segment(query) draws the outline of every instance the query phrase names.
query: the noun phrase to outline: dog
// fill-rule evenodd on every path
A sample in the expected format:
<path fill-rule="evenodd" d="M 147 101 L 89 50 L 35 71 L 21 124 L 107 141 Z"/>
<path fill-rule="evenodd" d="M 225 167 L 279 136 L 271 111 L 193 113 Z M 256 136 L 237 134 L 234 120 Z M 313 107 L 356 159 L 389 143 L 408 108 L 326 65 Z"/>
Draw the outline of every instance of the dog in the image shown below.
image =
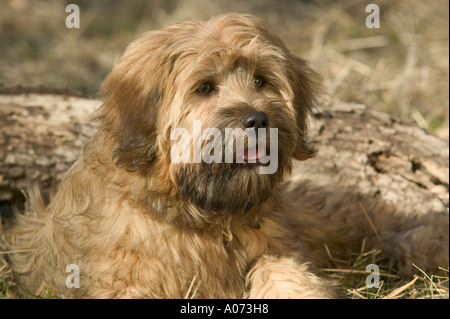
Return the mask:
<path fill-rule="evenodd" d="M 360 197 L 357 193 L 324 189 L 307 182 L 282 182 L 291 170 L 294 158 L 302 161 L 313 157 L 316 151 L 308 138 L 308 117 L 316 105 L 320 86 L 317 74 L 301 59 L 291 54 L 282 41 L 258 18 L 244 14 L 233 13 L 214 17 L 206 22 L 190 20 L 173 24 L 156 31 L 146 33 L 127 48 L 119 63 L 106 78 L 100 90 L 104 100 L 96 116 L 98 131 L 85 146 L 82 157 L 67 172 L 52 200 L 47 206 L 36 189 L 30 193 L 31 214 L 18 216 L 18 224 L 13 230 L 13 248 L 16 252 L 11 257 L 13 272 L 23 291 L 39 295 L 49 291 L 58 296 L 69 298 L 307 298 L 337 298 L 333 282 L 321 275 L 318 269 L 327 263 L 326 243 L 335 256 L 342 256 L 359 245 L 365 236 L 367 247 L 380 247 L 382 238 L 387 258 L 405 272 L 409 272 L 412 262 L 427 268 L 448 265 L 448 216 L 436 214 L 425 220 L 407 217 L 384 204 Z M 358 203 L 363 203 L 378 233 L 376 237 Z M 263 163 L 263 154 L 277 154 L 270 159 L 272 163 Z M 236 129 L 236 134 L 226 137 L 226 129 Z M 214 128 L 213 133 L 205 136 L 203 128 Z M 203 161 L 213 151 L 214 161 Z M 238 140 L 242 140 L 243 152 L 238 152 Z M 270 166 L 277 168 L 268 173 L 261 170 Z M 232 163 L 222 160 L 231 153 Z M 182 135 L 173 134 L 176 129 L 182 129 Z"/>

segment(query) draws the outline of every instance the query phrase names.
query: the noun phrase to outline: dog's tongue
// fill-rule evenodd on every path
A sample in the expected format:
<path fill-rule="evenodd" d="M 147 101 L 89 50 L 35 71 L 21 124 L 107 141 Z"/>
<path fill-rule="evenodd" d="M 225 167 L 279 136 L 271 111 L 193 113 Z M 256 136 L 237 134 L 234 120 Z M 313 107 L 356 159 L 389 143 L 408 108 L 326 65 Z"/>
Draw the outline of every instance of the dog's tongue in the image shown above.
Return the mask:
<path fill-rule="evenodd" d="M 254 150 L 245 150 L 244 155 L 244 159 L 247 161 L 255 161 L 259 159 L 259 158 L 263 156 L 263 149 L 258 148 L 257 151 L 253 149 Z"/>

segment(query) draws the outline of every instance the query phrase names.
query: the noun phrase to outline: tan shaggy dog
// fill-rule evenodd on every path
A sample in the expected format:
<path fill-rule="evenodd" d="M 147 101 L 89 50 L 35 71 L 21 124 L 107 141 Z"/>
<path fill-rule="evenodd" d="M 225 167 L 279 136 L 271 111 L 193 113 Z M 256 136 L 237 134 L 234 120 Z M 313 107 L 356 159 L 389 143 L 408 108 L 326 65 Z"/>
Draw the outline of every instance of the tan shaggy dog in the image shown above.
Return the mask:
<path fill-rule="evenodd" d="M 315 103 L 317 77 L 302 60 L 290 54 L 282 41 L 257 18 L 241 14 L 226 14 L 204 22 L 193 20 L 177 23 L 144 35 L 128 47 L 120 62 L 106 79 L 101 88 L 104 102 L 98 113 L 98 132 L 86 145 L 82 156 L 67 173 L 51 203 L 46 208 L 37 191 L 31 196 L 32 215 L 19 217 L 19 225 L 15 228 L 13 248 L 19 252 L 11 256 L 14 273 L 24 292 L 42 294 L 46 288 L 63 297 L 116 298 L 128 297 L 183 298 L 195 291 L 196 298 L 331 298 L 336 296 L 330 282 L 318 276 L 313 267 L 326 265 L 325 242 L 336 258 L 360 247 L 362 239 L 366 237 L 367 246 L 376 247 L 381 244 L 358 205 L 362 200 L 384 244 L 386 257 L 402 271 L 409 272 L 412 261 L 425 268 L 448 264 L 448 214 L 437 214 L 423 218 L 403 216 L 382 204 L 363 199 L 352 193 L 338 193 L 299 182 L 283 184 L 283 176 L 290 172 L 293 158 L 306 160 L 315 154 L 307 139 L 307 118 Z M 248 151 L 250 137 L 245 137 L 244 163 L 189 163 L 172 161 L 171 150 L 178 141 L 170 137 L 175 128 L 184 128 L 193 136 L 193 122 L 201 119 L 202 128 L 217 128 L 222 134 L 226 128 L 268 129 L 268 142 L 274 129 L 278 129 L 277 170 L 272 174 L 262 174 L 260 170 L 264 165 L 257 154 L 255 163 L 251 163 Z M 79 272 L 79 288 L 66 284 L 71 272 L 67 265 L 77 265 Z M 200 141 L 205 146 L 209 139 Z"/>

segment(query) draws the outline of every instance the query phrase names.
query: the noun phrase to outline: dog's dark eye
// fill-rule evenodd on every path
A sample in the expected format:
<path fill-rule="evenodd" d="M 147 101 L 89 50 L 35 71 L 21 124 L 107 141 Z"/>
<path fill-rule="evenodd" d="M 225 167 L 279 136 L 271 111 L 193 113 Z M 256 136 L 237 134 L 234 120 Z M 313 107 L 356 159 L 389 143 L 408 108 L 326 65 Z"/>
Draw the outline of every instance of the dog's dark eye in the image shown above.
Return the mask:
<path fill-rule="evenodd" d="M 197 92 L 202 95 L 207 95 L 215 91 L 215 87 L 212 83 L 206 82 L 207 83 L 203 83 L 197 88 Z"/>
<path fill-rule="evenodd" d="M 259 88 L 264 86 L 265 82 L 263 78 L 259 76 L 255 76 L 253 80 L 254 81 L 254 85 Z"/>

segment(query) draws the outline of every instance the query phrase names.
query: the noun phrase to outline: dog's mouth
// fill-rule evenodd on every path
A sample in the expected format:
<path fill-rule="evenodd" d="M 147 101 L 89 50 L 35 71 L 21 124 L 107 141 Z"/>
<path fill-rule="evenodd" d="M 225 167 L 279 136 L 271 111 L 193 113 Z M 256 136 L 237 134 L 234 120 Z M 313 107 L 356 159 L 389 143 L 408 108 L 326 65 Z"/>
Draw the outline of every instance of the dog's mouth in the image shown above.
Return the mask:
<path fill-rule="evenodd" d="M 233 164 L 244 167 L 249 167 L 247 168 L 258 166 L 265 165 L 267 161 L 263 161 L 266 155 L 266 149 L 263 147 L 258 147 L 254 148 L 245 148 L 244 153 L 242 156 L 236 155 L 236 162 Z"/>
<path fill-rule="evenodd" d="M 258 147 L 255 149 L 248 149 L 248 148 L 244 150 L 243 159 L 244 163 L 247 164 L 261 164 L 260 159 L 264 156 L 265 152 L 265 150 L 264 149 L 260 147 L 259 149 Z"/>
<path fill-rule="evenodd" d="M 244 156 L 243 157 L 244 161 L 249 162 L 255 161 L 253 162 L 255 162 L 259 160 L 264 154 L 264 149 L 260 148 L 257 148 L 253 150 L 246 149 L 244 152 Z"/>

